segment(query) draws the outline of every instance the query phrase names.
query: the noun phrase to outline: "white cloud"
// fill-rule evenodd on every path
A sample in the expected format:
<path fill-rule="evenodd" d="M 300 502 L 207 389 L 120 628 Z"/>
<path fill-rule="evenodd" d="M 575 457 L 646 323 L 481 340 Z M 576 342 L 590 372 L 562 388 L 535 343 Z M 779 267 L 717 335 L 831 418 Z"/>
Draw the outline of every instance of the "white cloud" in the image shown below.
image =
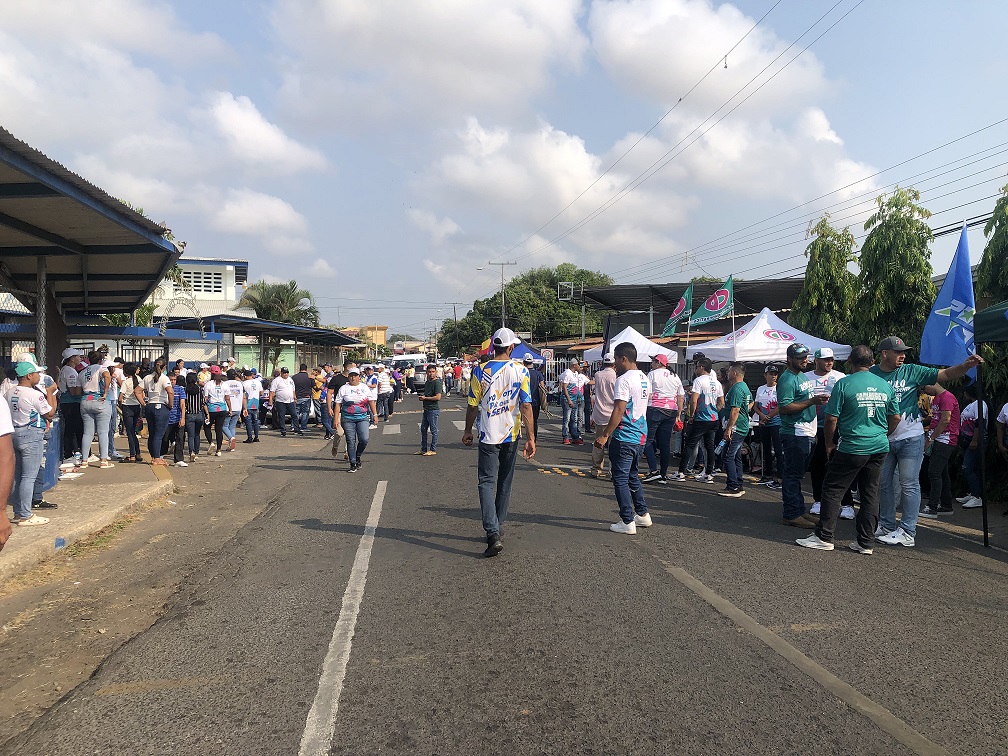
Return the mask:
<path fill-rule="evenodd" d="M 225 139 L 233 155 L 244 162 L 268 166 L 272 172 L 292 173 L 307 169 L 319 169 L 325 166 L 326 160 L 319 151 L 305 147 L 286 135 L 280 128 L 266 120 L 247 96 L 236 97 L 228 92 L 220 92 L 215 96 L 210 112 L 216 127 Z"/>
<path fill-rule="evenodd" d="M 413 224 L 429 234 L 433 243 L 440 244 L 447 238 L 460 232 L 461 230 L 458 224 L 450 218 L 439 218 L 432 213 L 416 209 L 410 209 L 408 215 Z"/>
<path fill-rule="evenodd" d="M 331 279 L 337 276 L 336 270 L 332 267 L 328 261 L 322 258 L 316 258 L 311 265 L 306 268 L 306 272 L 313 278 Z"/>
<path fill-rule="evenodd" d="M 246 189 L 235 189 L 229 191 L 221 206 L 215 210 L 211 218 L 211 224 L 216 230 L 232 233 L 256 236 L 264 236 L 276 233 L 282 234 L 286 233 L 296 237 L 307 232 L 307 220 L 287 202 L 277 197 Z"/>

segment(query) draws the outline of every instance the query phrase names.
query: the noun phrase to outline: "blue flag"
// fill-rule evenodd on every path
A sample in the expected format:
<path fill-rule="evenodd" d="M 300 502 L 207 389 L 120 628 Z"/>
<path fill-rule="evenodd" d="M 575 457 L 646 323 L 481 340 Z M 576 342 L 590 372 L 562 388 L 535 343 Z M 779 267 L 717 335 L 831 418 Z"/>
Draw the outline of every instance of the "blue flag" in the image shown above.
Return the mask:
<path fill-rule="evenodd" d="M 920 362 L 938 366 L 949 366 L 959 364 L 975 351 L 973 320 L 975 312 L 975 303 L 966 227 L 964 226 L 950 268 L 924 327 L 920 351 Z"/>

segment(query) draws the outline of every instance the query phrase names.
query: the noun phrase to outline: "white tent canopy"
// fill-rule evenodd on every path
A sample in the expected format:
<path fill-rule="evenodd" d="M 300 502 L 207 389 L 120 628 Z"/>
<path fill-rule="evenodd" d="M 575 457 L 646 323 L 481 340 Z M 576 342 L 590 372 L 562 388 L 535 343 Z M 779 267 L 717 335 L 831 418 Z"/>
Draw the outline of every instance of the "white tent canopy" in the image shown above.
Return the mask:
<path fill-rule="evenodd" d="M 616 336 L 610 339 L 608 354 L 612 354 L 616 345 L 625 342 L 633 343 L 637 350 L 638 361 L 644 362 L 659 354 L 665 355 L 670 363 L 677 363 L 677 352 L 663 347 L 649 340 L 633 328 L 628 326 Z M 600 362 L 603 357 L 602 350 L 604 345 L 587 350 L 584 354 L 584 361 L 589 362 Z"/>
<path fill-rule="evenodd" d="M 707 342 L 689 346 L 686 351 L 688 359 L 692 360 L 695 353 L 699 351 L 713 361 L 768 362 L 785 361 L 788 346 L 793 343 L 803 343 L 812 353 L 821 348 L 832 348 L 836 359 L 847 359 L 852 347 L 814 337 L 788 325 L 768 308 L 764 308 L 760 313 L 740 328 L 729 334 Z"/>

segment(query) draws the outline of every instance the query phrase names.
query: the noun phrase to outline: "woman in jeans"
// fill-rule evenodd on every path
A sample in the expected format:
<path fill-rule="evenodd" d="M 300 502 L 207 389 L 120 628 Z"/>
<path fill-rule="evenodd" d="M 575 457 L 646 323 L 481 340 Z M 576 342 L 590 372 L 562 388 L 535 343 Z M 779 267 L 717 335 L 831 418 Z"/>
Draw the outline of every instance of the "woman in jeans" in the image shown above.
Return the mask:
<path fill-rule="evenodd" d="M 205 405 L 202 388 L 199 383 L 199 375 L 194 371 L 190 371 L 185 378 L 186 406 L 185 427 L 189 453 L 189 462 L 194 462 L 198 457 L 200 449 L 200 431 L 206 420 Z"/>
<path fill-rule="evenodd" d="M 102 362 L 99 354 L 93 351 L 89 356 L 89 365 L 78 375 L 82 390 L 81 412 L 83 424 L 82 447 L 82 454 L 87 462 L 99 461 L 99 467 L 104 470 L 115 466 L 110 460 L 109 443 L 109 427 L 111 420 L 111 406 L 109 402 L 109 395 L 112 391 L 112 380 L 108 368 L 112 361 Z M 93 459 L 91 455 L 91 446 L 97 430 L 99 449 L 99 458 Z"/>
<path fill-rule="evenodd" d="M 211 380 L 207 381 L 203 389 L 205 405 L 205 415 L 213 426 L 216 443 L 216 450 L 211 444 L 211 452 L 218 456 L 222 456 L 223 439 L 224 435 L 223 428 L 226 420 L 230 414 L 227 391 L 223 383 L 223 376 L 220 366 L 214 364 L 211 368 Z"/>
<path fill-rule="evenodd" d="M 144 406 L 146 402 L 143 389 L 143 385 L 138 375 L 138 367 L 136 363 L 131 362 L 125 364 L 123 370 L 125 377 L 119 399 L 122 414 L 124 427 L 128 441 L 129 449 L 129 455 L 125 461 L 130 462 L 142 462 L 139 440 L 137 434 L 137 426 L 143 416 Z"/>
<path fill-rule="evenodd" d="M 167 466 L 167 462 L 162 457 L 162 442 L 167 429 L 169 413 L 174 400 L 174 395 L 170 380 L 164 372 L 166 364 L 164 358 L 159 358 L 155 361 L 153 372 L 144 378 L 143 382 L 146 398 L 145 412 L 148 423 L 148 449 L 151 459 L 151 464 Z"/>
<path fill-rule="evenodd" d="M 361 457 L 368 443 L 369 437 L 369 410 L 375 413 L 375 403 L 367 386 L 361 382 L 359 368 L 353 367 L 348 370 L 348 382 L 340 388 L 334 400 L 346 438 L 347 450 L 350 463 L 350 473 L 359 470 L 361 466 Z"/>
<path fill-rule="evenodd" d="M 174 369 L 169 376 L 173 392 L 173 401 L 168 419 L 168 423 L 161 450 L 163 455 L 168 453 L 169 445 L 174 441 L 173 459 L 176 466 L 187 467 L 188 465 L 184 460 L 186 422 L 188 410 L 187 401 L 187 394 L 183 385 L 178 385 L 178 373 Z"/>

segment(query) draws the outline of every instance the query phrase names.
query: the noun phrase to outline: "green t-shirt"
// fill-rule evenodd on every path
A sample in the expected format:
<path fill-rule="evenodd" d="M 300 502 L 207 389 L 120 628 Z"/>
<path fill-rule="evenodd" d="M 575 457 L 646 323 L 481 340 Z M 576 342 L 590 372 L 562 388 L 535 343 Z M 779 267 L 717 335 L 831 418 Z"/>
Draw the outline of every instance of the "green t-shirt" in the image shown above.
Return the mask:
<path fill-rule="evenodd" d="M 894 390 L 898 413 L 901 417 L 900 424 L 891 436 L 891 440 L 896 441 L 924 434 L 918 402 L 918 387 L 932 385 L 937 382 L 939 369 L 915 364 L 907 363 L 890 372 L 885 372 L 877 365 L 870 368 L 870 372 L 886 380 Z"/>
<path fill-rule="evenodd" d="M 824 413 L 838 418 L 840 441 L 838 448 L 841 452 L 858 455 L 868 455 L 889 452 L 888 417 L 898 414 L 895 393 L 889 383 L 870 371 L 859 371 L 841 379 L 835 384 Z"/>
<path fill-rule="evenodd" d="M 429 397 L 438 395 L 443 393 L 443 386 L 442 379 L 436 379 L 426 382 L 424 386 L 424 396 Z M 425 400 L 422 402 L 424 410 L 434 409 L 439 410 L 439 401 L 431 401 Z"/>
<path fill-rule="evenodd" d="M 748 434 L 750 427 L 749 413 L 751 404 L 753 400 L 751 392 L 743 380 L 732 385 L 726 393 L 724 407 L 729 418 L 731 408 L 738 407 L 739 411 L 733 432 L 739 434 L 743 438 Z"/>
<path fill-rule="evenodd" d="M 777 400 L 779 409 L 794 402 L 809 400 L 814 394 L 815 382 L 808 378 L 807 373 L 800 373 L 796 374 L 789 369 L 785 369 L 780 375 L 777 386 Z M 782 434 L 806 437 L 815 437 L 817 428 L 816 417 L 816 408 L 814 404 L 797 413 L 787 414 L 780 412 Z"/>

